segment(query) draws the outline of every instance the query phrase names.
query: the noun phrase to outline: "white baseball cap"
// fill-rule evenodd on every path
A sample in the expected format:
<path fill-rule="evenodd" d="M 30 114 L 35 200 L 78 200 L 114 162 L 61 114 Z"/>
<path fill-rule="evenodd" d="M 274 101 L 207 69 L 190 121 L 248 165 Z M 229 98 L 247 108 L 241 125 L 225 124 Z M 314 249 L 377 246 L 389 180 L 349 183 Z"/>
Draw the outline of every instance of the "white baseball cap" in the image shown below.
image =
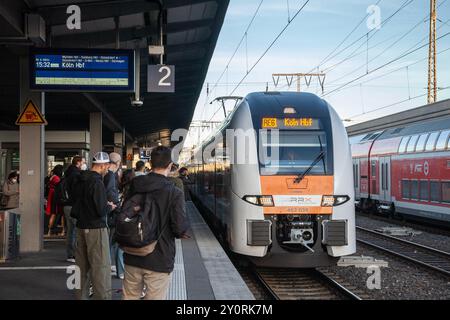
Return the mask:
<path fill-rule="evenodd" d="M 103 152 L 99 152 L 95 154 L 92 161 L 93 164 L 102 164 L 109 163 L 110 161 L 110 159 L 107 153 Z"/>

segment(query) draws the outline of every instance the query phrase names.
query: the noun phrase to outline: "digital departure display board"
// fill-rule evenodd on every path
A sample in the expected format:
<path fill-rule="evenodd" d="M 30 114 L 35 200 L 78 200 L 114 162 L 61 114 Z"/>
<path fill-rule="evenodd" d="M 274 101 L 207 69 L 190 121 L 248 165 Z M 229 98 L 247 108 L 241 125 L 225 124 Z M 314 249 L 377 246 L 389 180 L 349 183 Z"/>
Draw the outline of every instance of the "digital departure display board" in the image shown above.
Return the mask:
<path fill-rule="evenodd" d="M 134 91 L 134 50 L 96 49 L 33 49 L 30 53 L 30 87 L 32 90 L 49 91 L 81 91 L 86 92 L 91 91 L 100 92 L 105 91 L 128 92 Z"/>
<path fill-rule="evenodd" d="M 321 120 L 307 117 L 295 118 L 270 118 L 266 117 L 262 119 L 262 128 L 267 129 L 283 129 L 287 130 L 291 129 L 316 130 L 320 130 L 320 121 Z"/>

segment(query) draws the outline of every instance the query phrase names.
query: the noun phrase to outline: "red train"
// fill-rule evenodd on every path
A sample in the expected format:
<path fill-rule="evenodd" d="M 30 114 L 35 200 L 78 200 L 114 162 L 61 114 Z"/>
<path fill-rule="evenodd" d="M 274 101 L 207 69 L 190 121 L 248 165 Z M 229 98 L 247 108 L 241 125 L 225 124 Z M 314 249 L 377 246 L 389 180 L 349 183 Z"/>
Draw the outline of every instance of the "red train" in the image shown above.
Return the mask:
<path fill-rule="evenodd" d="M 399 127 L 395 127 L 350 138 L 352 149 L 355 194 L 356 204 L 363 210 L 375 209 L 380 212 L 384 212 L 394 215 L 398 214 L 436 221 L 450 225 L 450 117 L 445 117 L 437 120 L 431 120 Z"/>

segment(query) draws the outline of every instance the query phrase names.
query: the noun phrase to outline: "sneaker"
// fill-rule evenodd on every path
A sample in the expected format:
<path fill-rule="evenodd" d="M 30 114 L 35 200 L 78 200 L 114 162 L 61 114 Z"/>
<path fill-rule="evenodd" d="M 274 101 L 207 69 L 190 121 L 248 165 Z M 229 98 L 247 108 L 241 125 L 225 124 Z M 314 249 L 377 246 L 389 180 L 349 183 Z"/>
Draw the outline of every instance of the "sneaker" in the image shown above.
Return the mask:
<path fill-rule="evenodd" d="M 93 287 L 94 286 L 90 285 L 89 290 L 89 297 L 92 297 L 94 294 Z"/>
<path fill-rule="evenodd" d="M 140 296 L 140 299 L 144 299 L 147 293 L 147 286 L 146 288 L 145 284 L 142 292 Z"/>
<path fill-rule="evenodd" d="M 76 262 L 74 257 L 70 257 L 66 259 L 67 262 L 74 263 Z"/>
<path fill-rule="evenodd" d="M 120 274 L 119 277 L 119 279 L 124 280 L 124 274 Z"/>

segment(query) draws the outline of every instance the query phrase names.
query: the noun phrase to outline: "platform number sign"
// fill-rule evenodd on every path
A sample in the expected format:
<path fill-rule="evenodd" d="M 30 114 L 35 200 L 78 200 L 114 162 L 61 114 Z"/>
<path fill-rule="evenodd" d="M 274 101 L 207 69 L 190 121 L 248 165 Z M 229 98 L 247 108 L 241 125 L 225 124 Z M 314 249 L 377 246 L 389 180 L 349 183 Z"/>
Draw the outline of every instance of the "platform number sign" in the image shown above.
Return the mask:
<path fill-rule="evenodd" d="M 148 65 L 148 73 L 147 77 L 148 81 L 147 90 L 149 92 L 162 92 L 171 93 L 175 92 L 175 65 Z"/>

